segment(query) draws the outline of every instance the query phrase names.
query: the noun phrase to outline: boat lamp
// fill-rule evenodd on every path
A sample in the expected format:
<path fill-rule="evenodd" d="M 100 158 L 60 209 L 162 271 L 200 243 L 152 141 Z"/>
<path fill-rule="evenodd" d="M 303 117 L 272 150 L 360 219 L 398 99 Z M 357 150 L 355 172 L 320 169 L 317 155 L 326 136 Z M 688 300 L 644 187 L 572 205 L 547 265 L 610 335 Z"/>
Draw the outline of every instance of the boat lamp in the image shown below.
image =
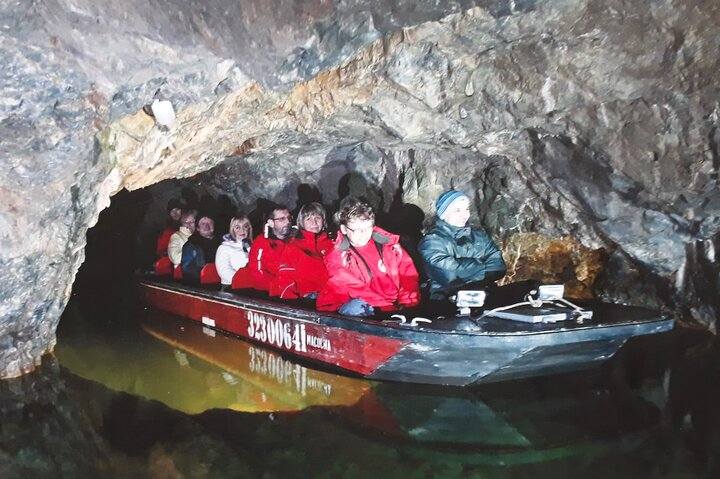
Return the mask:
<path fill-rule="evenodd" d="M 564 285 L 560 284 L 555 284 L 553 285 L 542 285 L 538 287 L 538 295 L 537 299 L 541 301 L 557 301 L 562 299 L 564 295 Z"/>
<path fill-rule="evenodd" d="M 461 314 L 470 314 L 470 308 L 479 308 L 484 305 L 486 297 L 486 292 L 482 290 L 461 290 L 456 293 L 455 301 L 456 305 L 459 309 Z"/>

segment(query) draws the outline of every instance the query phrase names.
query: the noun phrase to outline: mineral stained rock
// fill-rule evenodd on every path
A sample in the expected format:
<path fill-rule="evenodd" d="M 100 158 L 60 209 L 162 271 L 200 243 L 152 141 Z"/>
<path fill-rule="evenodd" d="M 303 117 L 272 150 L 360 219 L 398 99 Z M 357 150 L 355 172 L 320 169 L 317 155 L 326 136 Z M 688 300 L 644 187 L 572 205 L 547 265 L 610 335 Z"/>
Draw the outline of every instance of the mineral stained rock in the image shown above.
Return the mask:
<path fill-rule="evenodd" d="M 31 370 L 43 353 L 53 349 L 54 331 L 84 257 L 85 235 L 115 191 L 142 188 L 169 178 L 190 178 L 231 196 L 243 208 L 250 208 L 257 197 L 292 202 L 300 184 L 318 185 L 328 202 L 336 198 L 337 183 L 345 174 L 359 174 L 386 212 L 395 203 L 418 206 L 429 223 L 437 195 L 451 186 L 466 191 L 473 199 L 476 218 L 501 243 L 523 242 L 514 235 L 537 234 L 537 247 L 556 251 L 555 240 L 581 245 L 591 258 L 602 258 L 603 273 L 593 267 L 581 274 L 605 297 L 669 307 L 713 330 L 720 310 L 720 91 L 714 78 L 720 65 L 720 4 L 712 0 L 661 0 L 649 3 L 628 0 L 423 1 L 131 0 L 120 5 L 106 0 L 0 1 L 0 264 L 6 276 L 0 288 L 0 376 L 11 377 Z M 171 125 L 159 125 L 146 113 L 154 101 L 170 101 L 177 117 Z M 563 249 L 573 260 L 558 265 L 564 272 L 590 263 L 572 256 L 581 246 Z"/>

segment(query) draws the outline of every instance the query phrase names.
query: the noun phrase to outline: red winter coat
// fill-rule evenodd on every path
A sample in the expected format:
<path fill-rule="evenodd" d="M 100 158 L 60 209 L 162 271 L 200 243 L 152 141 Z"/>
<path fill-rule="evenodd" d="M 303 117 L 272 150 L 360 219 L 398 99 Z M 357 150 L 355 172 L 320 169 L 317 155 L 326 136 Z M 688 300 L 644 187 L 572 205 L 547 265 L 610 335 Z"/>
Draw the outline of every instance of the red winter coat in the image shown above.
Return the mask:
<path fill-rule="evenodd" d="M 249 275 L 250 285 L 253 289 L 268 291 L 276 276 L 280 266 L 282 254 L 286 246 L 285 241 L 274 238 L 268 238 L 264 236 L 258 236 L 253 242 L 250 249 L 248 266 L 239 270 L 236 276 L 240 273 Z M 234 276 L 233 281 L 233 287 L 235 286 L 236 280 Z"/>
<path fill-rule="evenodd" d="M 326 256 L 325 263 L 329 276 L 329 280 L 319 294 L 317 301 L 317 309 L 335 311 L 343 304 L 351 299 L 362 299 L 372 306 L 385 310 L 390 310 L 418 305 L 420 298 L 418 274 L 411 258 L 398 242 L 399 236 L 387 232 L 378 227 L 374 227 L 371 242 L 375 242 L 380 248 L 380 255 L 385 268 L 384 274 L 388 275 L 396 287 L 392 290 L 380 291 L 370 288 L 378 268 L 373 268 L 373 277 L 369 274 L 367 265 L 352 251 L 348 240 L 339 232 L 332 252 Z"/>
<path fill-rule="evenodd" d="M 320 291 L 327 281 L 328 277 L 324 262 L 325 256 L 333 250 L 333 242 L 324 231 L 317 235 L 313 233 L 300 230 L 288 243 L 282 254 L 280 265 L 276 278 L 270 288 L 270 295 L 288 299 L 302 297 L 309 293 Z"/>

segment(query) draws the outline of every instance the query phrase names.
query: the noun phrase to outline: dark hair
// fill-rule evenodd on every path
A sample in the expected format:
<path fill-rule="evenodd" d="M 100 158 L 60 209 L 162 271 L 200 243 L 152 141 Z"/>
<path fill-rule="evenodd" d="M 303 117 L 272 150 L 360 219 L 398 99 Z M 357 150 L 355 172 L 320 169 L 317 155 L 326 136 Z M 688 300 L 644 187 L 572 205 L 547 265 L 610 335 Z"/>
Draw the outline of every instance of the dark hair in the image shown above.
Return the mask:
<path fill-rule="evenodd" d="M 173 198 L 168 201 L 167 206 L 167 212 L 170 213 L 173 209 L 178 208 L 183 209 L 183 205 L 180 200 L 176 199 L 177 198 Z"/>
<path fill-rule="evenodd" d="M 371 206 L 367 203 L 354 197 L 345 197 L 340 205 L 340 209 L 338 213 L 338 222 L 342 225 L 347 225 L 348 222 L 355 219 L 366 220 L 371 220 L 374 224 L 375 214 Z"/>
<path fill-rule="evenodd" d="M 281 204 L 272 204 L 270 209 L 268 211 L 265 216 L 265 221 L 272 219 L 273 219 L 274 215 L 274 212 L 278 210 L 284 210 L 289 211 L 289 210 L 285 205 Z"/>

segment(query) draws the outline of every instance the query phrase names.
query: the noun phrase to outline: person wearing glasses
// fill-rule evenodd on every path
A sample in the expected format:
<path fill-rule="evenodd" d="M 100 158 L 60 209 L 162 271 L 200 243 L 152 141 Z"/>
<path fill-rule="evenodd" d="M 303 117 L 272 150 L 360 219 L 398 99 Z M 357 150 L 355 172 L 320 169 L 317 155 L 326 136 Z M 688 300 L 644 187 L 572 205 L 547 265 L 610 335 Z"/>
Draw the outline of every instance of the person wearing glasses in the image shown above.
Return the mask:
<path fill-rule="evenodd" d="M 196 212 L 193 210 L 187 210 L 182 212 L 180 219 L 180 226 L 177 232 L 173 233 L 169 240 L 167 252 L 170 260 L 174 267 L 178 266 L 181 262 L 182 258 L 182 251 L 184 245 L 195 231 L 196 227 Z"/>
<path fill-rule="evenodd" d="M 399 237 L 375 226 L 375 213 L 369 205 L 353 197 L 345 198 L 338 213 L 340 230 L 334 244 L 334 249 L 324 258 L 329 278 L 324 288 L 320 291 L 317 301 L 318 310 L 336 311 L 347 316 L 370 316 L 375 314 L 375 310 L 390 311 L 416 306 L 420 300 L 418 273 L 410 256 L 399 244 Z"/>
<path fill-rule="evenodd" d="M 202 214 L 197 222 L 197 229 L 188 239 L 183 246 L 182 251 L 181 267 L 184 281 L 189 284 L 200 284 L 201 271 L 206 264 L 215 262 L 216 253 L 222 239 L 214 233 L 214 220 L 210 217 Z"/>
<path fill-rule="evenodd" d="M 281 262 L 276 279 L 271 286 L 270 295 L 286 299 L 306 298 L 314 300 L 328 278 L 323 258 L 333 249 L 333 242 L 328 236 L 326 229 L 326 215 L 324 207 L 316 201 L 303 206 L 298 213 L 297 228 L 289 240 L 281 258 Z"/>
<path fill-rule="evenodd" d="M 250 287 L 262 291 L 269 291 L 272 284 L 276 277 L 281 261 L 282 254 L 286 246 L 286 242 L 291 232 L 292 216 L 288 209 L 282 205 L 276 205 L 267 217 L 263 235 L 258 236 L 253 242 L 250 249 L 248 267 L 240 269 L 233 278 L 232 288 Z"/>

